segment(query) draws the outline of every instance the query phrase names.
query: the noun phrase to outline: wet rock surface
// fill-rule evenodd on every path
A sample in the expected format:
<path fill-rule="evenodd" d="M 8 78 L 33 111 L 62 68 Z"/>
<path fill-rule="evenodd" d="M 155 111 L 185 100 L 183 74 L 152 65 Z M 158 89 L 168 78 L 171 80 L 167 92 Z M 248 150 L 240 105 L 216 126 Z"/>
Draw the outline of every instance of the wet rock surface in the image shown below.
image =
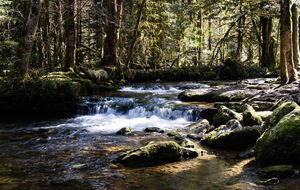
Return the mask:
<path fill-rule="evenodd" d="M 251 146 L 255 145 L 256 141 L 260 136 L 261 134 L 258 128 L 254 127 L 242 127 L 239 121 L 234 119 L 229 121 L 226 125 L 223 125 L 207 134 L 206 133 L 200 141 L 200 143 L 213 147 L 225 149 L 229 149 L 242 150 Z"/>

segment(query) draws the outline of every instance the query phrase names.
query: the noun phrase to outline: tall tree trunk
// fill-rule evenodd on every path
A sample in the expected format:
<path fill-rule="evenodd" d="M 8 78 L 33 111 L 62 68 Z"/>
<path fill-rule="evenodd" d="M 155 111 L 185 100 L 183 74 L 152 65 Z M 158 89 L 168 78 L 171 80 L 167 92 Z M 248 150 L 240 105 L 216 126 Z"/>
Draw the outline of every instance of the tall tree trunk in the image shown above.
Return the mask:
<path fill-rule="evenodd" d="M 139 9 L 137 21 L 134 29 L 133 39 L 131 44 L 130 48 L 126 61 L 125 65 L 129 68 L 129 63 L 131 59 L 133 52 L 134 46 L 137 39 L 139 25 L 141 20 L 143 9 L 146 3 L 146 0 L 143 0 L 142 4 L 140 5 L 140 9 Z"/>
<path fill-rule="evenodd" d="M 284 84 L 288 82 L 292 82 L 296 80 L 297 80 L 296 73 L 294 68 L 293 59 L 292 45 L 291 32 L 291 0 L 281 0 L 281 29 L 280 33 L 281 41 L 281 45 L 280 50 L 281 54 L 280 59 L 281 83 Z"/>
<path fill-rule="evenodd" d="M 77 44 L 82 44 L 82 32 L 83 34 L 82 29 L 82 0 L 77 0 L 77 16 L 78 14 L 77 19 Z M 81 49 L 77 49 L 76 58 L 76 63 L 82 63 L 84 58 L 83 51 Z"/>
<path fill-rule="evenodd" d="M 197 23 L 198 31 L 198 37 L 199 35 L 198 40 L 198 58 L 197 63 L 198 61 L 197 65 L 200 61 L 201 63 L 202 53 L 202 41 L 203 43 L 202 39 L 203 41 L 202 36 L 202 11 L 201 9 L 198 13 L 198 19 Z"/>
<path fill-rule="evenodd" d="M 15 76 L 19 79 L 24 79 L 28 74 L 28 68 L 31 56 L 34 41 L 36 32 L 38 27 L 39 20 L 42 6 L 42 0 L 30 0 L 29 10 L 28 13 L 25 25 L 23 30 L 22 37 L 19 44 L 18 56 L 18 60 L 14 66 L 16 71 Z"/>
<path fill-rule="evenodd" d="M 54 29 L 52 34 L 53 36 L 54 45 L 53 50 L 53 63 L 50 64 L 50 66 L 54 68 L 55 67 L 63 63 L 63 54 L 62 50 L 63 44 L 62 25 L 62 16 L 61 5 L 60 0 L 55 0 L 55 2 L 53 2 L 53 5 L 52 9 L 55 10 L 54 16 L 53 17 L 54 25 Z"/>
<path fill-rule="evenodd" d="M 69 68 L 69 67 L 74 69 L 75 68 L 76 56 L 76 23 L 75 19 L 76 11 L 76 0 L 67 0 L 66 18 L 65 33 L 66 52 L 65 61 L 65 68 Z"/>
<path fill-rule="evenodd" d="M 211 19 L 209 19 L 208 24 L 209 33 L 208 44 L 208 48 L 211 52 L 212 48 L 212 44 L 211 43 L 212 39 L 211 24 Z"/>
<path fill-rule="evenodd" d="M 107 16 L 106 33 L 106 37 L 104 41 L 104 53 L 102 61 L 102 66 L 110 66 L 110 65 L 114 66 L 118 66 L 119 64 L 117 57 L 117 53 L 118 39 L 119 35 L 118 35 L 121 22 L 122 11 L 123 7 L 123 0 L 108 0 L 107 3 Z"/>
<path fill-rule="evenodd" d="M 299 33 L 298 26 L 299 22 L 298 21 L 299 16 L 298 11 L 297 5 L 295 4 L 293 4 L 292 7 L 292 22 L 293 30 L 292 34 L 293 50 L 293 58 L 295 69 L 299 70 L 300 69 L 299 60 L 299 36 L 298 31 Z"/>
<path fill-rule="evenodd" d="M 243 34 L 241 29 L 243 24 L 244 16 L 243 16 L 239 18 L 238 25 L 238 40 L 237 44 L 238 44 L 236 52 L 236 60 L 241 61 L 241 57 L 243 46 Z"/>
<path fill-rule="evenodd" d="M 272 34 L 272 28 L 273 26 L 272 17 L 263 17 L 263 16 L 259 19 L 261 19 L 262 31 L 262 39 L 263 37 L 262 45 L 262 49 L 261 66 L 264 67 L 265 67 L 271 70 L 275 68 L 275 60 L 274 47 L 271 34 Z"/>
<path fill-rule="evenodd" d="M 297 80 L 296 71 L 294 66 L 293 55 L 292 37 L 292 16 L 291 14 L 292 0 L 286 0 L 288 5 L 287 4 L 288 8 L 286 14 L 286 21 L 285 23 L 287 32 L 286 41 L 286 46 L 287 64 L 287 68 L 289 80 L 288 82 L 290 83 Z"/>

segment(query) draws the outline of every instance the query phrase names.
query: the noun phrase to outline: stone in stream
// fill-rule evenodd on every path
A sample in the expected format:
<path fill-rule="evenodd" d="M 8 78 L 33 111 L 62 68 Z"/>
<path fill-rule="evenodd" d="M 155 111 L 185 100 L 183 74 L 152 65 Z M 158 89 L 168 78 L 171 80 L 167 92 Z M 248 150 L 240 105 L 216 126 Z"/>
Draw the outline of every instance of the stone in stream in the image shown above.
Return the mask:
<path fill-rule="evenodd" d="M 252 106 L 246 104 L 243 112 L 243 125 L 245 126 L 262 125 L 262 121 L 261 117 L 257 115 L 257 114 L 253 108 Z"/>
<path fill-rule="evenodd" d="M 178 95 L 178 98 L 183 101 L 189 101 L 210 102 L 223 102 L 240 101 L 252 96 L 261 91 L 263 90 L 258 89 L 252 89 L 246 88 L 249 86 L 245 84 L 235 84 L 237 85 L 226 86 L 222 86 L 224 85 L 212 87 L 208 89 L 202 89 L 190 90 L 182 92 Z"/>
<path fill-rule="evenodd" d="M 127 127 L 124 127 L 122 128 L 115 134 L 120 135 L 130 136 L 134 135 L 131 131 L 131 129 Z"/>
<path fill-rule="evenodd" d="M 157 127 L 148 127 L 144 129 L 145 132 L 149 132 L 152 133 L 153 132 L 164 133 L 165 131 Z"/>
<path fill-rule="evenodd" d="M 294 165 L 300 164 L 300 145 L 299 147 L 300 139 L 300 109 L 298 108 L 291 112 L 285 116 L 273 127 L 268 128 L 258 140 L 255 147 L 255 156 L 256 160 L 259 164 L 263 166 L 281 164 L 296 164 Z"/>
<path fill-rule="evenodd" d="M 260 136 L 261 135 L 260 130 L 256 127 L 242 127 L 239 121 L 235 119 L 228 121 L 226 125 L 223 125 L 207 134 L 206 133 L 200 141 L 200 143 L 211 147 L 226 149 L 242 150 L 254 145 L 255 145 L 256 141 Z"/>
<path fill-rule="evenodd" d="M 145 146 L 126 152 L 118 156 L 117 161 L 126 166 L 133 167 L 147 166 L 161 164 L 180 160 L 183 154 L 183 152 L 181 148 L 176 142 L 171 141 L 168 141 L 164 142 L 151 142 Z"/>
<path fill-rule="evenodd" d="M 295 174 L 293 167 L 290 165 L 274 165 L 276 166 L 271 166 L 263 168 L 256 170 L 257 171 L 255 172 L 264 177 L 289 177 Z"/>
<path fill-rule="evenodd" d="M 207 133 L 205 132 L 209 131 L 209 129 L 210 125 L 208 120 L 204 119 L 201 119 L 199 120 L 195 123 L 188 126 L 190 130 L 191 131 L 197 134 L 202 133 Z"/>
<path fill-rule="evenodd" d="M 234 119 L 238 120 L 240 123 L 243 119 L 243 116 L 240 114 L 230 109 L 225 106 L 221 106 L 218 111 L 218 112 L 215 116 L 213 120 L 214 125 L 216 128 L 220 126 L 221 125 L 226 124 L 229 120 Z"/>

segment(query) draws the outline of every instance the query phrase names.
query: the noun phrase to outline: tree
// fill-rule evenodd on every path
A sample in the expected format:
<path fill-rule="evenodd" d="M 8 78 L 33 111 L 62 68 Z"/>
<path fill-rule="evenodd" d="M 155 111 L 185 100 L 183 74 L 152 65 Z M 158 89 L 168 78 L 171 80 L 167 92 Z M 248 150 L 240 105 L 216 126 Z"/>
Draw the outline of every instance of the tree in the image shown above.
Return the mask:
<path fill-rule="evenodd" d="M 281 16 L 280 23 L 281 21 L 280 36 L 281 41 L 280 50 L 280 69 L 281 83 L 284 84 L 288 82 L 292 82 L 297 80 L 297 78 L 293 62 L 293 57 L 291 31 L 292 26 L 291 19 L 291 0 L 281 0 Z"/>
<path fill-rule="evenodd" d="M 76 0 L 66 0 L 66 7 L 67 5 L 66 14 L 65 34 L 66 52 L 65 63 L 65 67 L 67 68 L 75 68 L 76 56 L 76 20 L 75 22 L 76 14 Z"/>
<path fill-rule="evenodd" d="M 299 17 L 297 5 L 295 4 L 293 4 L 292 7 L 292 23 L 293 29 L 292 33 L 293 51 L 293 56 L 294 66 L 298 71 L 300 67 L 299 62 L 299 36 L 298 21 Z"/>
<path fill-rule="evenodd" d="M 102 66 L 118 66 L 119 62 L 117 58 L 117 52 L 120 24 L 121 26 L 121 20 L 123 8 L 123 0 L 107 0 L 106 31 L 106 37 L 104 41 L 104 53 L 102 61 Z"/>
<path fill-rule="evenodd" d="M 22 37 L 19 44 L 18 56 L 18 60 L 16 62 L 14 66 L 15 70 L 15 76 L 19 79 L 24 79 L 28 74 L 28 68 L 31 56 L 34 41 L 39 21 L 41 10 L 42 4 L 42 0 L 30 0 L 30 3 L 28 9 L 28 15 L 27 15 L 25 24 L 23 30 Z"/>
<path fill-rule="evenodd" d="M 275 68 L 275 63 L 274 44 L 272 37 L 273 19 L 274 18 L 270 17 L 261 16 L 260 19 L 261 19 L 262 33 L 262 40 L 263 38 L 262 45 L 262 51 L 261 66 L 264 67 L 268 68 L 271 70 Z"/>

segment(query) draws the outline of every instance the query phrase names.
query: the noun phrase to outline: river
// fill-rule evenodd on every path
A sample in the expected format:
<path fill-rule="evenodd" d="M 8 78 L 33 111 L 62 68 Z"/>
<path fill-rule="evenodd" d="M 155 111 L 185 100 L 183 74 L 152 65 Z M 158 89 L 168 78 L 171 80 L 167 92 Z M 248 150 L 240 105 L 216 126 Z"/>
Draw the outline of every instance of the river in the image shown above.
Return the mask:
<path fill-rule="evenodd" d="M 184 82 L 180 83 L 149 83 L 132 85 L 123 87 L 117 92 L 113 92 L 91 97 L 84 97 L 76 116 L 68 118 L 50 119 L 46 118 L 32 119 L 17 118 L 1 120 L 0 125 L 0 189 L 125 189 L 160 189 L 164 190 L 179 189 L 269 189 L 259 184 L 261 180 L 254 172 L 256 166 L 254 158 L 240 159 L 239 152 L 218 150 L 202 147 L 197 143 L 198 148 L 205 149 L 208 153 L 195 159 L 189 159 L 153 167 L 135 168 L 126 168 L 114 161 L 120 153 L 139 147 L 152 140 L 172 140 L 165 134 L 169 131 L 184 131 L 188 125 L 202 118 L 201 111 L 212 106 L 212 104 L 191 102 L 185 103 L 178 100 L 177 95 L 184 90 L 198 88 L 210 88 L 209 83 Z M 116 136 L 115 132 L 124 127 L 128 127 L 137 135 L 133 136 Z M 147 133 L 143 132 L 146 127 L 158 127 L 166 132 L 164 133 Z M 274 189 L 284 189 L 292 185 L 300 180 L 278 184 Z"/>

